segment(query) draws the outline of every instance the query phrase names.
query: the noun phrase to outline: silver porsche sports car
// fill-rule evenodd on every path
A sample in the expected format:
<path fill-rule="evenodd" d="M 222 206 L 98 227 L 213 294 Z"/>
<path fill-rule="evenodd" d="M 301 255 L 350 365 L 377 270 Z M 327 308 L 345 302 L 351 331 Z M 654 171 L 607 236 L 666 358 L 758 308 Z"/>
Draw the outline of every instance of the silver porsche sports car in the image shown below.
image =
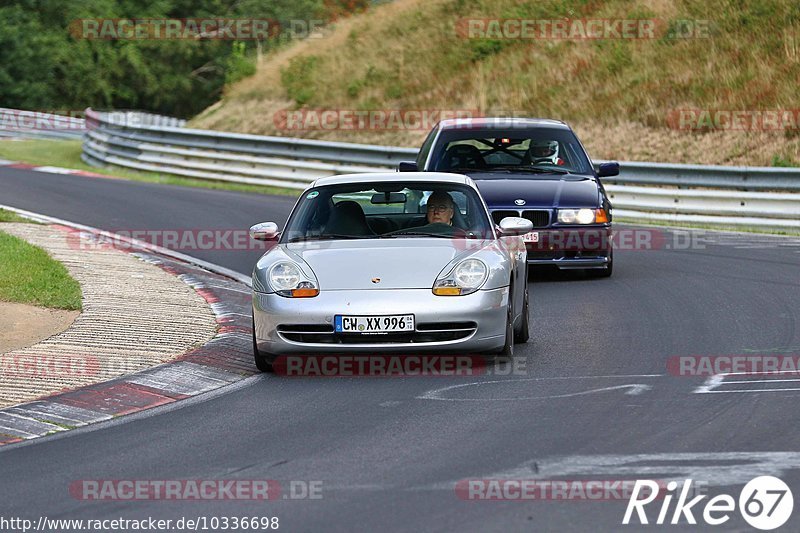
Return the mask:
<path fill-rule="evenodd" d="M 428 352 L 493 353 L 513 355 L 513 344 L 528 341 L 528 303 L 526 250 L 520 236 L 532 230 L 530 220 L 509 216 L 495 226 L 472 178 L 457 174 L 424 172 L 342 175 L 318 179 L 301 194 L 282 233 L 274 222 L 259 223 L 250 229 L 252 239 L 277 242 L 258 262 L 253 272 L 253 338 L 255 362 L 261 371 L 270 371 L 277 356 L 286 354 L 313 355 L 324 353 L 423 353 Z"/>

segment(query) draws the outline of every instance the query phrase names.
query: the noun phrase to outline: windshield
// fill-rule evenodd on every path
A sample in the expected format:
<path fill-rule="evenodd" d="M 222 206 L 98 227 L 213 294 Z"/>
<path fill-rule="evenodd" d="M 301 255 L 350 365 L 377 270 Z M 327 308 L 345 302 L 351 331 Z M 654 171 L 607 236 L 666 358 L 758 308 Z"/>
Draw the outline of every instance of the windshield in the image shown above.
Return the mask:
<path fill-rule="evenodd" d="M 446 172 L 523 172 L 531 175 L 552 173 L 563 174 L 569 173 L 584 174 L 592 174 L 592 167 L 582 147 L 573 133 L 569 130 L 549 128 L 507 129 L 505 130 L 447 130 L 443 131 L 437 148 L 431 160 L 430 170 Z"/>
<path fill-rule="evenodd" d="M 493 236 L 491 224 L 483 204 L 476 191 L 471 188 L 457 184 L 384 182 L 324 186 L 305 191 L 288 223 L 281 239 L 282 244 L 310 240 L 404 238 L 427 237 L 460 238 L 489 238 Z"/>

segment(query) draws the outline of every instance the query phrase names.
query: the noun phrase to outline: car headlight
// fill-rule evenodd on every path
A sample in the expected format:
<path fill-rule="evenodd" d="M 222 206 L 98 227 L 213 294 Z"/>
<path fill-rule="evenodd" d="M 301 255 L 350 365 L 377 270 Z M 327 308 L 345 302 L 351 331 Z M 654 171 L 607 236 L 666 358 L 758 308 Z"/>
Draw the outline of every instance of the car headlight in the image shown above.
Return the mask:
<path fill-rule="evenodd" d="M 453 296 L 470 294 L 478 290 L 486 281 L 488 277 L 488 269 L 484 262 L 477 259 L 468 259 L 461 262 L 446 275 L 444 277 L 437 279 L 432 289 L 434 294 L 442 296 Z"/>
<path fill-rule="evenodd" d="M 559 209 L 557 214 L 558 222 L 564 224 L 576 224 L 583 225 L 603 222 L 607 222 L 607 218 L 603 209 L 581 208 L 579 209 Z"/>
<path fill-rule="evenodd" d="M 319 289 L 316 280 L 307 277 L 296 263 L 285 261 L 274 264 L 270 269 L 268 278 L 271 288 L 278 294 L 285 297 L 313 297 L 319 294 Z"/>

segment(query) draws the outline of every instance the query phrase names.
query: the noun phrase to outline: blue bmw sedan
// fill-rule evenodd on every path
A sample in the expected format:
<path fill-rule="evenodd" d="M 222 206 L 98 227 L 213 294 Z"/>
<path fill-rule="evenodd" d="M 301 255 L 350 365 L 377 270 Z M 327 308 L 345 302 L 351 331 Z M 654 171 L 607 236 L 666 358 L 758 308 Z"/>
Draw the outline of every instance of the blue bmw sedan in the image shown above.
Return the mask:
<path fill-rule="evenodd" d="M 426 138 L 414 162 L 403 162 L 398 166 L 401 171 L 451 172 L 465 174 L 475 180 L 495 222 L 509 216 L 520 217 L 530 220 L 535 228 L 524 237 L 528 254 L 528 265 L 554 265 L 561 269 L 586 269 L 591 276 L 608 277 L 613 273 L 613 252 L 611 238 L 612 208 L 600 178 L 619 174 L 619 164 L 615 162 L 603 163 L 596 171 L 585 149 L 569 126 L 561 121 L 545 119 L 499 118 L 445 119 L 436 125 Z"/>

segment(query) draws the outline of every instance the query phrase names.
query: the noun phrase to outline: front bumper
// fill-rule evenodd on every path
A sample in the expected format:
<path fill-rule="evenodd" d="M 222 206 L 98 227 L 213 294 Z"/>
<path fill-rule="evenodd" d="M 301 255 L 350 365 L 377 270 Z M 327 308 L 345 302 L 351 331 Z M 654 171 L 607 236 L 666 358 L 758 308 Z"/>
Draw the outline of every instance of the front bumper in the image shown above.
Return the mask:
<path fill-rule="evenodd" d="M 550 228 L 534 230 L 539 234 L 539 242 L 526 242 L 527 256 L 527 262 L 531 265 L 549 265 L 556 266 L 561 269 L 580 269 L 603 268 L 607 267 L 611 260 L 612 251 L 612 233 L 609 225 L 575 228 Z"/>
<path fill-rule="evenodd" d="M 445 297 L 433 295 L 430 289 L 322 291 L 318 296 L 311 298 L 286 298 L 274 294 L 253 292 L 253 310 L 256 340 L 259 350 L 266 355 L 336 353 L 456 352 L 469 354 L 501 349 L 505 341 L 505 330 L 509 292 L 508 287 L 490 290 L 481 290 L 469 295 Z M 374 316 L 396 314 L 415 314 L 415 332 L 406 334 L 362 335 L 344 335 L 333 332 L 334 318 L 336 314 Z"/>

